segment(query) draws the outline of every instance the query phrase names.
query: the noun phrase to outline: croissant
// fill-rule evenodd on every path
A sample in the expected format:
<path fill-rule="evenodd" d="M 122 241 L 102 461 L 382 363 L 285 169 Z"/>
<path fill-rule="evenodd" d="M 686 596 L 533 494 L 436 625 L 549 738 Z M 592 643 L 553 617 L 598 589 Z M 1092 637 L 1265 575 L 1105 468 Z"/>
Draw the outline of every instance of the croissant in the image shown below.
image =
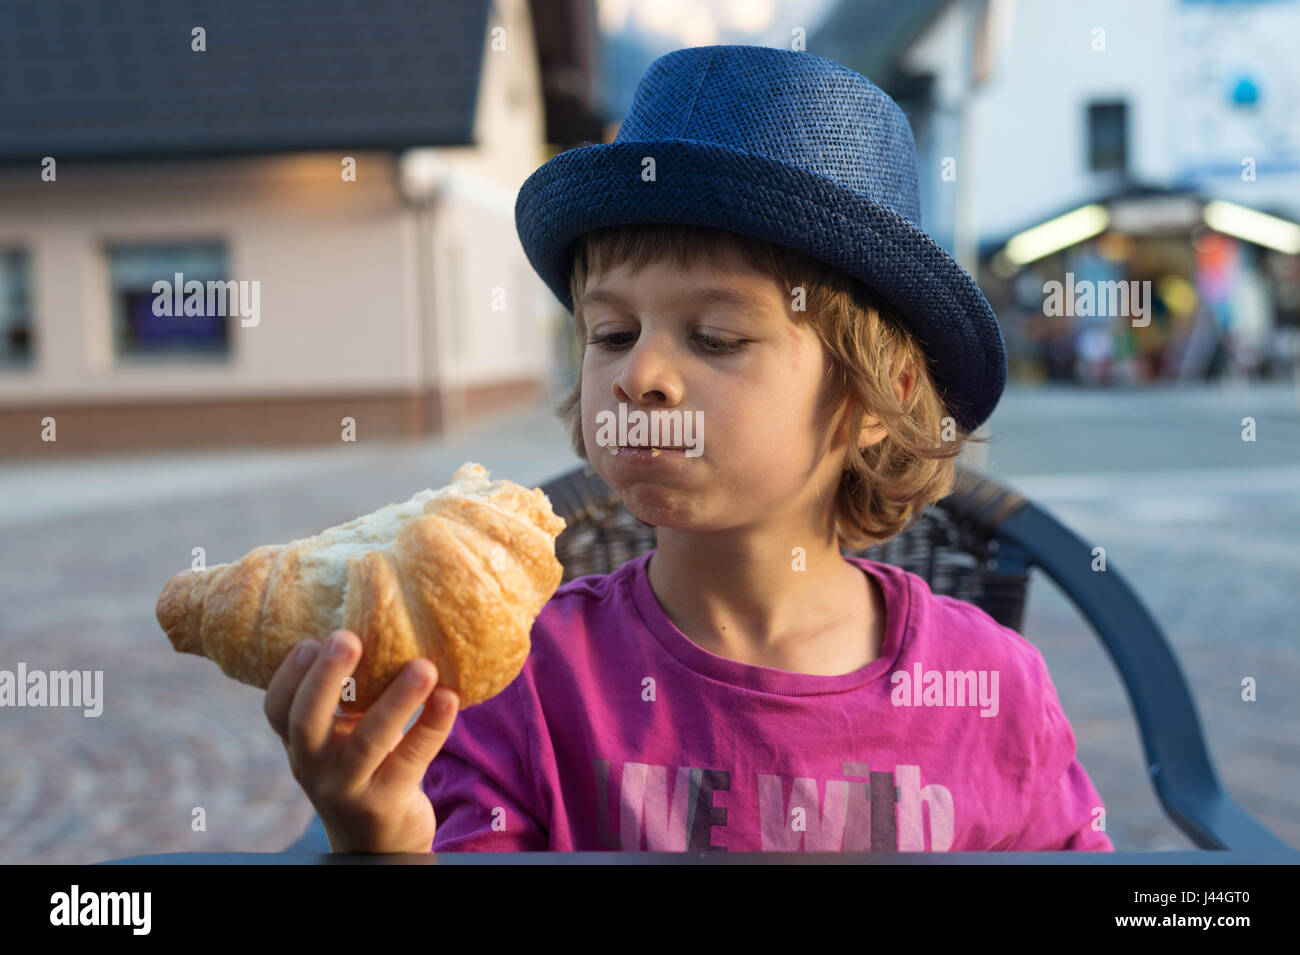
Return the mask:
<path fill-rule="evenodd" d="M 323 639 L 336 628 L 350 629 L 362 639 L 362 655 L 354 671 L 355 702 L 344 692 L 340 707 L 347 713 L 367 709 L 407 662 L 422 655 L 436 663 L 439 685 L 456 690 L 463 708 L 495 696 L 518 675 L 529 652 L 531 625 L 562 580 L 562 567 L 555 555 L 555 539 L 565 526 L 543 491 L 500 480 L 489 482 L 489 471 L 470 461 L 459 468 L 446 488 L 421 490 L 404 503 L 394 503 L 309 538 L 255 548 L 238 561 L 177 573 L 165 585 L 156 606 L 156 617 L 176 651 L 210 657 L 230 678 L 265 689 L 284 657 L 304 637 Z"/>

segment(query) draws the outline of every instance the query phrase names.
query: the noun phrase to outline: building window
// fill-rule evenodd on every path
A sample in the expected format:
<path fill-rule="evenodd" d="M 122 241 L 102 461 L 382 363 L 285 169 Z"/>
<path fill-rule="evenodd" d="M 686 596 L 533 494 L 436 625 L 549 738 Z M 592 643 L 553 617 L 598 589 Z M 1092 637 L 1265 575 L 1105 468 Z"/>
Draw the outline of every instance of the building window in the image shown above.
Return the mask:
<path fill-rule="evenodd" d="M 226 282 L 226 253 L 221 243 L 171 243 L 167 244 L 116 244 L 108 247 L 108 255 L 116 356 L 130 358 L 225 359 L 229 353 L 228 321 L 231 311 L 224 296 L 206 293 L 210 283 Z M 190 282 L 202 283 L 203 295 L 185 294 Z"/>
<path fill-rule="evenodd" d="M 1126 108 L 1125 102 L 1100 102 L 1090 104 L 1088 108 L 1088 133 L 1089 169 L 1093 171 L 1110 170 L 1125 170 L 1127 163 Z"/>
<path fill-rule="evenodd" d="M 25 250 L 11 249 L 0 249 L 0 367 L 22 366 L 29 365 L 32 359 L 29 278 L 29 260 Z"/>

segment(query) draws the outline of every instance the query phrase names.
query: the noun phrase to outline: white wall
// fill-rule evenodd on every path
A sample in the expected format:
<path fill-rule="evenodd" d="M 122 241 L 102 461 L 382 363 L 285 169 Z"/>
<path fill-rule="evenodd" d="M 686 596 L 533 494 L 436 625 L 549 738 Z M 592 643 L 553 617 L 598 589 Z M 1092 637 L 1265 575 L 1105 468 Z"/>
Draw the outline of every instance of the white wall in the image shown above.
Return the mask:
<path fill-rule="evenodd" d="M 484 41 L 483 66 L 474 135 L 476 146 L 440 150 L 450 167 L 449 193 L 437 214 L 438 275 L 442 278 L 437 300 L 443 328 L 442 376 L 452 384 L 475 383 L 547 377 L 553 363 L 551 337 L 552 312 L 562 309 L 545 290 L 545 286 L 528 263 L 515 229 L 514 206 L 520 185 L 545 160 L 545 124 L 540 72 L 527 4 L 519 0 L 498 0 L 491 12 Z M 493 46 L 493 29 L 503 28 L 501 47 Z M 493 309 L 501 299 L 497 289 L 504 293 L 504 311 Z"/>
<path fill-rule="evenodd" d="M 544 160 L 544 101 L 525 0 L 498 0 L 488 24 L 472 146 L 438 149 L 453 171 L 447 193 L 434 215 L 433 237 L 424 248 L 416 211 L 402 200 L 396 158 L 387 152 L 356 152 L 357 182 L 342 181 L 339 152 L 181 162 L 61 165 L 56 182 L 41 183 L 39 168 L 0 171 L 0 246 L 13 244 L 29 250 L 35 363 L 30 371 L 0 369 L 0 406 L 62 400 L 124 400 L 412 390 L 433 379 L 466 386 L 546 377 L 554 359 L 548 333 L 556 304 L 527 262 L 515 231 L 513 209 L 519 185 Z M 261 317 L 256 328 L 232 322 L 229 363 L 119 363 L 112 352 L 112 313 L 104 243 L 116 241 L 184 241 L 220 238 L 227 248 L 228 279 L 260 281 Z M 430 316 L 421 306 L 421 256 L 433 263 L 435 305 Z M 441 348 L 427 347 L 425 322 L 436 323 Z M 491 28 L 505 27 L 505 50 L 492 49 Z M 496 288 L 505 290 L 506 311 L 492 310 Z M 435 350 L 437 366 L 424 367 Z"/>
<path fill-rule="evenodd" d="M 1089 0 L 1014 0 L 1009 41 L 992 77 L 977 93 L 973 106 L 975 171 L 961 186 L 974 189 L 979 237 L 1000 237 L 1115 187 L 1114 174 L 1088 171 L 1086 106 L 1090 100 L 1116 98 L 1128 102 L 1129 175 L 1148 184 L 1172 186 L 1179 171 L 1217 155 L 1237 164 L 1242 156 L 1276 154 L 1279 149 L 1300 147 L 1300 3 L 1290 0 L 1255 3 L 1186 3 L 1181 0 Z M 934 156 L 957 155 L 955 123 L 964 81 L 965 45 L 970 43 L 959 0 L 949 5 L 905 56 L 910 68 L 935 71 L 939 116 Z M 1250 184 L 1234 174 L 1203 179 L 1201 190 L 1259 208 L 1282 203 L 1300 217 L 1300 172 L 1262 176 Z M 1237 68 L 1252 71 L 1270 99 L 1262 116 L 1252 119 L 1225 103 L 1227 84 Z M 925 220 L 943 231 L 951 219 L 955 190 L 936 182 Z M 1105 30 L 1105 52 L 1093 51 L 1094 27 Z M 938 178 L 938 168 L 921 168 L 922 177 Z"/>
<path fill-rule="evenodd" d="M 29 249 L 35 362 L 30 371 L 0 372 L 0 402 L 110 397 L 123 400 L 173 396 L 325 393 L 361 389 L 395 391 L 416 381 L 418 366 L 408 347 L 416 312 L 404 272 L 404 210 L 393 184 L 392 159 L 386 155 L 356 152 L 357 182 L 342 181 L 339 155 L 309 154 L 189 163 L 136 163 L 85 167 L 63 164 L 55 182 L 42 183 L 36 171 L 7 171 L 0 183 L 0 242 Z M 113 355 L 110 292 L 105 246 L 108 242 L 185 241 L 217 238 L 226 244 L 228 279 L 260 282 L 260 322 L 253 328 L 231 319 L 229 363 L 118 363 Z"/>

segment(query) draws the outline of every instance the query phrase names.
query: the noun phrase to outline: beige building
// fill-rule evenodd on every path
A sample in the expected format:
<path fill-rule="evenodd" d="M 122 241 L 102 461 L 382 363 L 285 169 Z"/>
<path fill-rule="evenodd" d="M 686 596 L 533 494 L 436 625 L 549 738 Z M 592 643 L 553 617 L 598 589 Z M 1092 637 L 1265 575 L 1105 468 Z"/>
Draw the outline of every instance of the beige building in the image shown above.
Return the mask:
<path fill-rule="evenodd" d="M 336 23 L 314 50 L 338 42 L 333 62 L 346 64 L 339 90 L 317 87 L 294 103 L 318 57 L 287 82 L 293 63 L 261 74 L 280 89 L 236 88 L 218 55 L 228 36 L 217 22 L 206 27 L 209 50 L 184 49 L 142 88 L 160 92 L 133 129 L 130 111 L 98 140 L 66 116 L 69 132 L 49 134 L 62 118 L 48 113 L 0 146 L 0 437 L 0 454 L 11 457 L 149 448 L 335 442 L 350 428 L 356 439 L 441 432 L 489 412 L 542 399 L 566 316 L 525 259 L 514 227 L 513 204 L 520 183 L 558 148 L 547 131 L 546 56 L 583 60 L 595 39 L 589 4 L 562 3 L 540 12 L 521 0 L 476 3 L 436 4 L 438 16 L 422 22 L 430 4 L 410 4 L 414 19 L 366 20 L 366 42 Z M 210 124 L 178 122 L 168 137 L 168 84 L 201 92 L 209 79 L 220 101 Z M 441 26 L 442 54 L 397 41 L 426 24 Z M 87 89 L 86 109 L 112 112 L 112 94 L 141 97 L 141 90 L 110 88 L 107 107 Z M 379 120 L 374 114 L 406 101 L 416 105 Z M 371 78 L 417 78 L 388 90 Z M 301 23 L 283 21 L 284 36 L 301 35 Z"/>

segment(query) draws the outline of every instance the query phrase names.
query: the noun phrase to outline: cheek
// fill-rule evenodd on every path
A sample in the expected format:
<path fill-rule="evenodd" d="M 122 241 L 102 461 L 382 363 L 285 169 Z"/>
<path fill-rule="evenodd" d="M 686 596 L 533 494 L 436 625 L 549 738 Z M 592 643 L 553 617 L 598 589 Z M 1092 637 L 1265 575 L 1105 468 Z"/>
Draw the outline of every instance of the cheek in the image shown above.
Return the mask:
<path fill-rule="evenodd" d="M 592 375 L 584 369 L 581 373 L 581 394 L 579 404 L 579 410 L 583 433 L 589 437 L 594 430 L 594 416 L 599 409 L 595 400 L 596 390 L 596 384 Z"/>
<path fill-rule="evenodd" d="M 801 366 L 801 356 L 804 344 L 798 329 L 792 325 L 788 325 L 786 331 L 789 342 L 790 370 L 792 374 L 797 375 Z"/>
<path fill-rule="evenodd" d="M 589 410 L 594 414 L 602 405 L 602 399 L 608 403 L 610 399 L 604 374 L 600 371 L 596 363 L 588 359 L 584 361 L 580 374 L 581 382 L 581 406 L 585 412 Z"/>

